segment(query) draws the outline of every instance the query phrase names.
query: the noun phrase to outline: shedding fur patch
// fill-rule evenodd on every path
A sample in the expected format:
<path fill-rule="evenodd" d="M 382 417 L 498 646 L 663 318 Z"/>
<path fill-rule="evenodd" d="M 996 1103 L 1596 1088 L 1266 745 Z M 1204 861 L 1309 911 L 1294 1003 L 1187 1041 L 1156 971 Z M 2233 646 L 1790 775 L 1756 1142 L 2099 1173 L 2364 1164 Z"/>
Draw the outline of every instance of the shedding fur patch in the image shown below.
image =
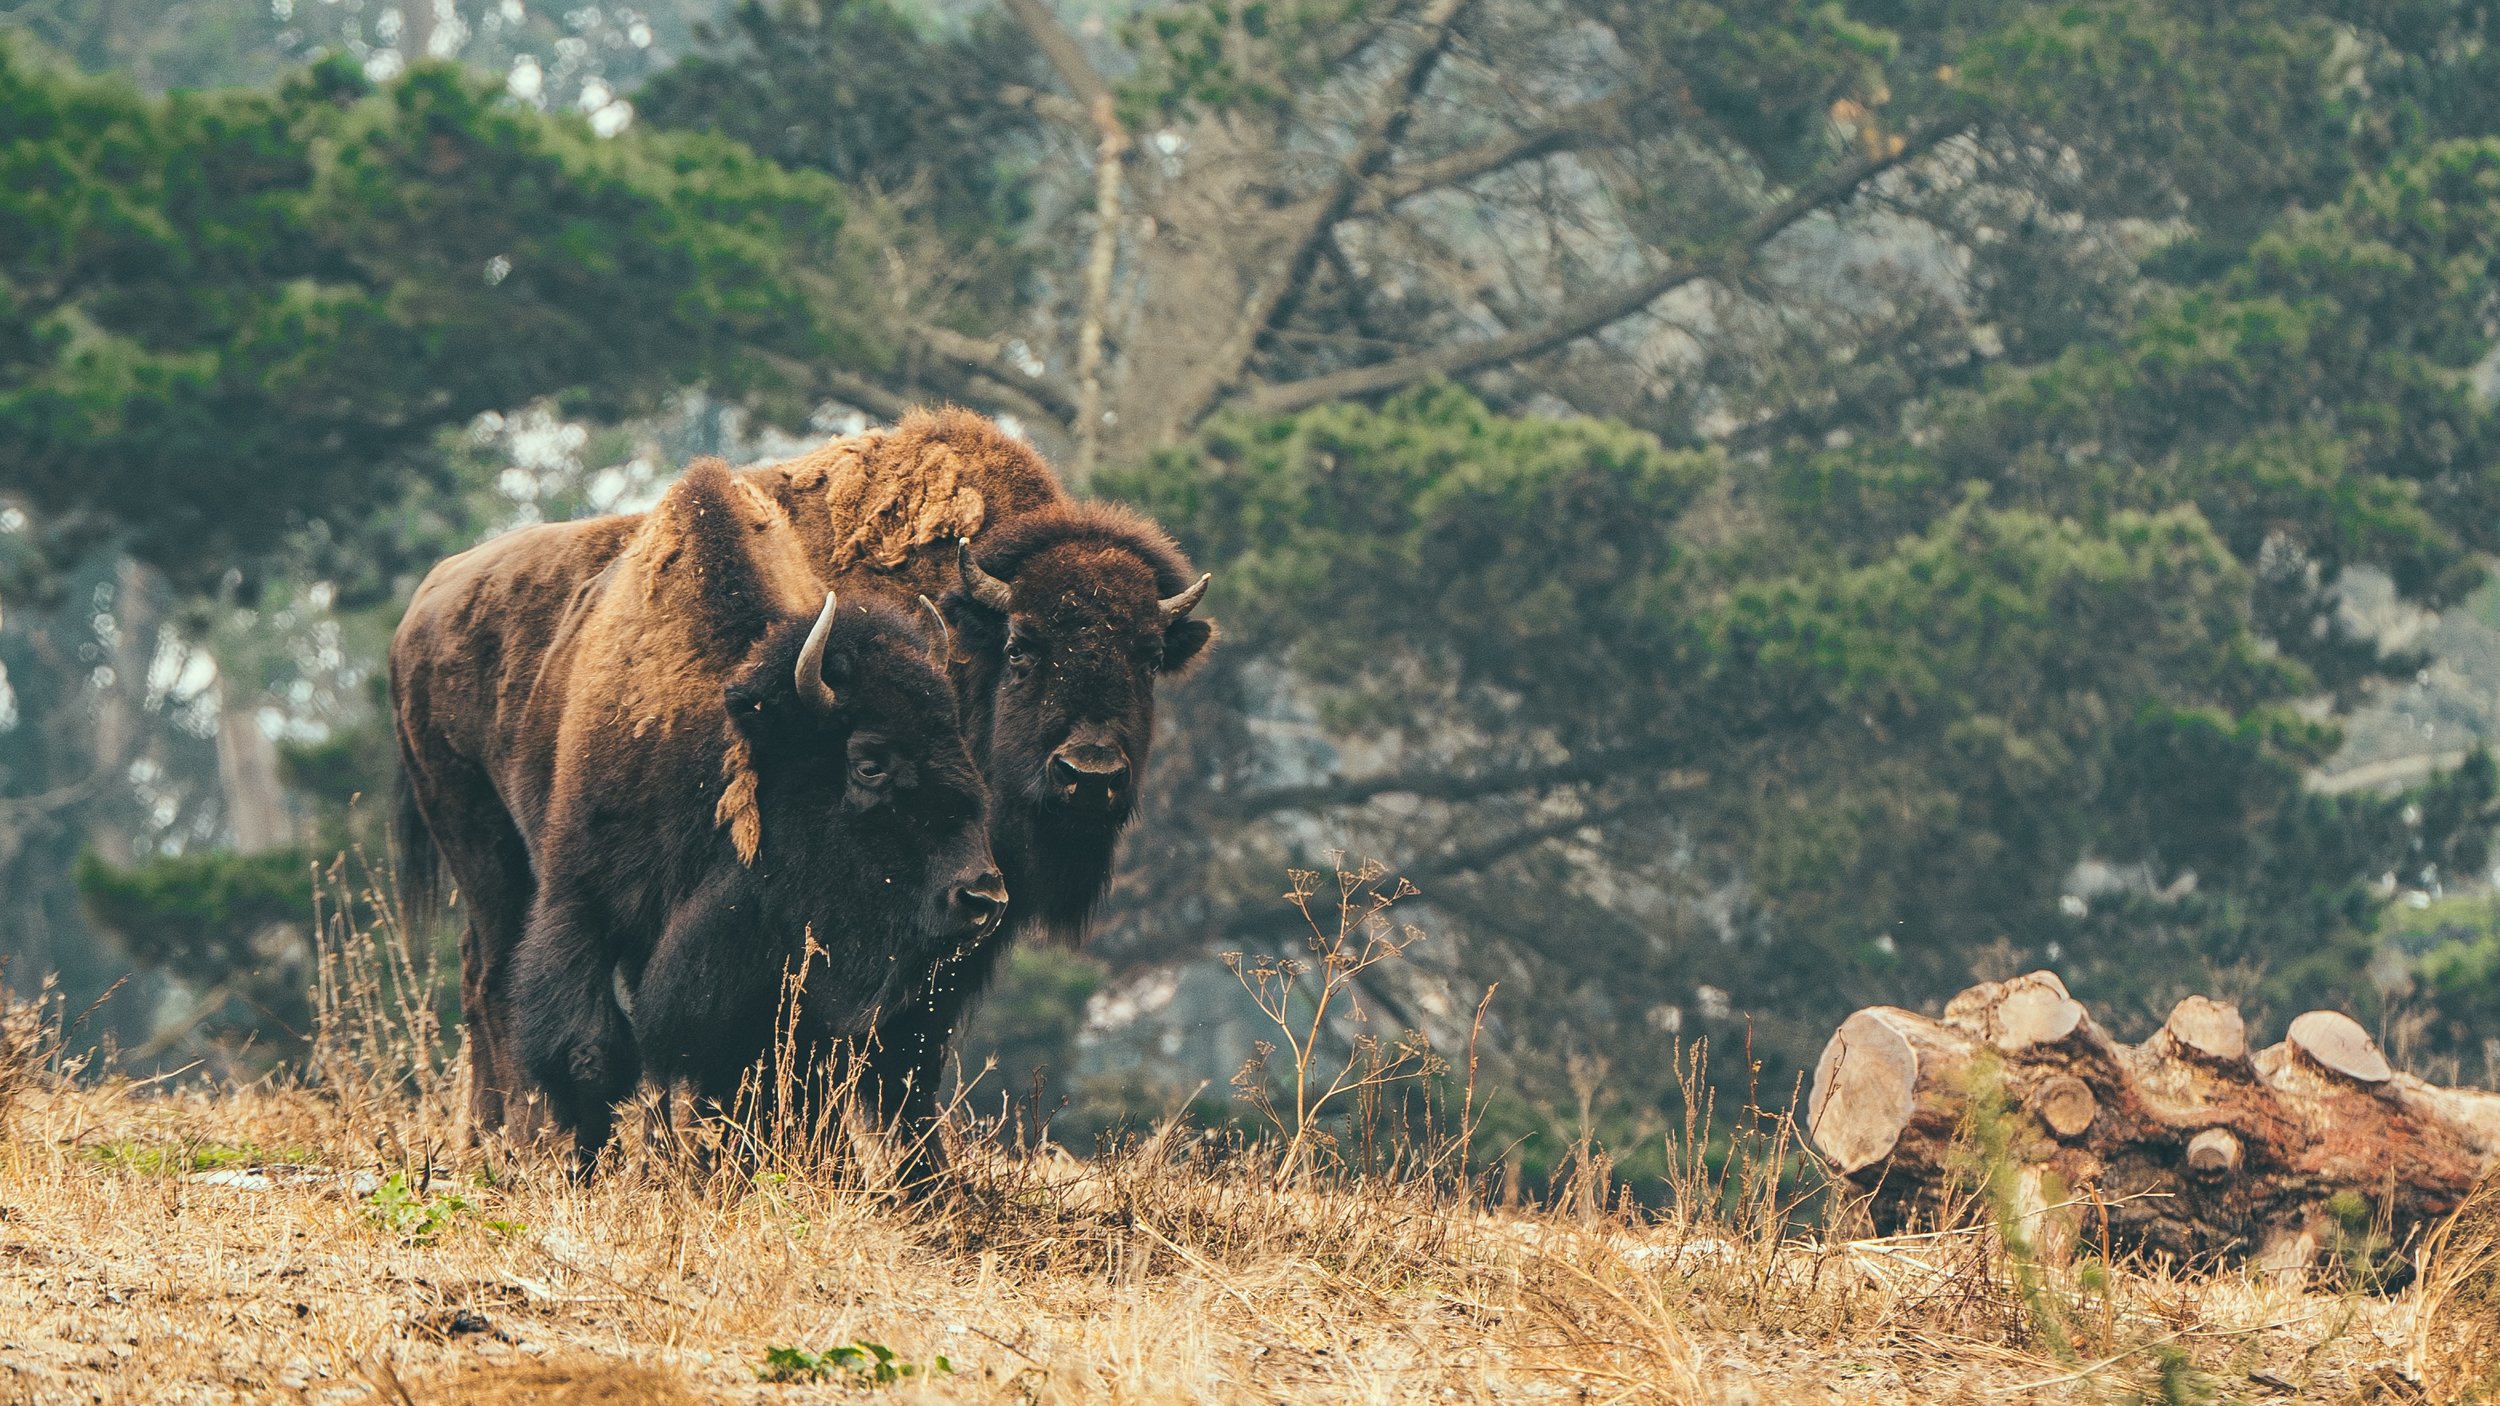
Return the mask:
<path fill-rule="evenodd" d="M 958 406 L 910 410 L 890 428 L 841 436 L 776 466 L 740 471 L 780 502 L 808 549 L 810 565 L 828 583 L 854 568 L 902 578 L 913 590 L 941 595 L 954 585 L 952 538 L 976 539 L 985 528 L 1066 503 L 1065 494 L 1046 462 L 1030 446 L 1009 436 L 989 418 Z"/>
<path fill-rule="evenodd" d="M 966 459 L 947 443 L 924 441 L 908 472 L 867 472 L 869 456 L 885 437 L 861 437 L 827 466 L 826 501 L 832 522 L 850 524 L 849 531 L 832 544 L 827 568 L 835 573 L 863 563 L 886 571 L 900 567 L 917 548 L 937 541 L 976 534 L 986 519 L 986 500 Z"/>
<path fill-rule="evenodd" d="M 742 864 L 751 867 L 760 848 L 760 811 L 757 801 L 758 782 L 750 747 L 745 737 L 732 728 L 728 732 L 722 767 L 725 786 L 715 812 L 715 824 L 729 829 L 733 845 Z"/>

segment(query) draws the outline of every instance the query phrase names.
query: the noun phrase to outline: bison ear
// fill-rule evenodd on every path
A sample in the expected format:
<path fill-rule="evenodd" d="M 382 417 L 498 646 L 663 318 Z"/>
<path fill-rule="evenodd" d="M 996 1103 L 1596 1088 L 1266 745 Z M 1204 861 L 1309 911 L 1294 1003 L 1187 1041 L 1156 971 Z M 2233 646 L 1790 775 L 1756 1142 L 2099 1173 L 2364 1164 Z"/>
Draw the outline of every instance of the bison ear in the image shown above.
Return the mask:
<path fill-rule="evenodd" d="M 800 740 L 820 745 L 829 730 L 846 731 L 839 699 L 843 689 L 843 666 L 838 652 L 817 651 L 824 693 L 814 697 L 802 696 L 796 664 L 809 651 L 803 637 L 808 631 L 794 627 L 771 633 L 724 689 L 724 705 L 732 723 L 759 747 Z"/>
<path fill-rule="evenodd" d="M 1160 672 L 1173 675 L 1184 673 L 1201 657 L 1218 633 L 1214 622 L 1191 616 L 1177 621 L 1165 629 L 1163 654 Z"/>

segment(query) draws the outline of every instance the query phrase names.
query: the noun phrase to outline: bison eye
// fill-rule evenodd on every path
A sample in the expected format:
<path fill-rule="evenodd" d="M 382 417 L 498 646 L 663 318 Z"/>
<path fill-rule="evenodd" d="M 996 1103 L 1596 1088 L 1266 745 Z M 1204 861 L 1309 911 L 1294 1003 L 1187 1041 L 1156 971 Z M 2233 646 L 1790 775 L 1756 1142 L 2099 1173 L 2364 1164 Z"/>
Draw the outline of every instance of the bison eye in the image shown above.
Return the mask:
<path fill-rule="evenodd" d="M 889 774 L 887 768 L 880 760 L 870 757 L 862 757 L 853 762 L 851 768 L 852 777 L 861 784 L 874 787 L 885 782 Z"/>
<path fill-rule="evenodd" d="M 1020 673 L 1028 671 L 1033 667 L 1035 660 L 1033 652 L 1027 644 L 1020 639 L 1011 638 L 1005 646 L 1004 657 L 1008 667 Z"/>

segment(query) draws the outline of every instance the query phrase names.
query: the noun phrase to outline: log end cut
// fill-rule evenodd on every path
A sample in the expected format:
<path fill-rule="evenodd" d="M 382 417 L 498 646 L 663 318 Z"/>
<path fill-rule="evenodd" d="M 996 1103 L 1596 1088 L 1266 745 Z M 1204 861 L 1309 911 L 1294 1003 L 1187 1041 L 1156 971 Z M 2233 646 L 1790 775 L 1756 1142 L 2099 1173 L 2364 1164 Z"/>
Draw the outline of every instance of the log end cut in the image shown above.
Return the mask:
<path fill-rule="evenodd" d="M 2098 1115 L 2098 1100 L 2087 1083 L 2070 1075 L 2057 1075 L 2045 1081 L 2034 1096 L 2034 1105 L 2043 1122 L 2061 1139 L 2073 1140 L 2088 1130 Z"/>
<path fill-rule="evenodd" d="M 2350 1017 L 2339 1012 L 2322 1010 L 2305 1013 L 2292 1022 L 2286 1034 L 2286 1043 L 2320 1069 L 2363 1084 L 2381 1084 L 2392 1078 L 2393 1070 L 2367 1031 Z"/>
<path fill-rule="evenodd" d="M 1991 1043 L 2004 1052 L 2018 1053 L 2064 1041 L 2090 1026 L 2088 1013 L 2081 1003 L 2074 1000 L 2055 973 L 2043 970 L 1969 989 L 1954 998 L 1944 1010 L 1945 1022 Z"/>
<path fill-rule="evenodd" d="M 2245 1060 L 2249 1054 L 2244 1020 L 2237 1008 L 2200 995 L 2192 995 L 2178 1002 L 2163 1026 L 2173 1049 L 2216 1064 L 2235 1064 Z"/>
<path fill-rule="evenodd" d="M 2209 1128 L 2200 1131 L 2191 1138 L 2186 1149 L 2187 1164 L 2192 1173 L 2208 1179 L 2219 1179 L 2238 1172 L 2244 1154 L 2243 1145 L 2235 1133 L 2223 1128 Z"/>
<path fill-rule="evenodd" d="M 1853 1013 L 1836 1032 L 1819 1058 L 1809 1101 L 1809 1133 L 1817 1147 L 1846 1175 L 1867 1168 L 1891 1154 L 1915 1109 L 1918 1060 L 1911 1043 L 1874 1008 Z"/>

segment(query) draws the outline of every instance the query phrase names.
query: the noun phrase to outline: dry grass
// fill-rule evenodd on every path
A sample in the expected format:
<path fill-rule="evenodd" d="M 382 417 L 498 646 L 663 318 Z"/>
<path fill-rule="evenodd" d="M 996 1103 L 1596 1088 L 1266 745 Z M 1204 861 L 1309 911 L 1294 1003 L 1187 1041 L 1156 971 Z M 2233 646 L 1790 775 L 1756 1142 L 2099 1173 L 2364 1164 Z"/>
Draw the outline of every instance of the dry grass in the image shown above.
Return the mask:
<path fill-rule="evenodd" d="M 2424 1257 L 2426 1266 L 2418 1290 L 2412 1365 L 2430 1400 L 2500 1402 L 2500 1176 L 2479 1186 L 2451 1220 L 2431 1234 Z"/>
<path fill-rule="evenodd" d="M 2314 1296 L 2238 1278 L 2195 1283 L 2124 1272 L 2075 1291 L 2078 1322 L 2061 1351 L 2031 1322 L 1989 1237 L 1785 1242 L 1711 1222 L 1469 1212 L 1421 1188 L 1377 1185 L 1282 1191 L 1259 1170 L 1210 1164 L 1174 1140 L 1105 1159 L 976 1157 L 960 1192 L 904 1207 L 847 1185 L 847 1173 L 700 1176 L 637 1158 L 585 1189 L 548 1164 L 499 1167 L 477 1154 L 439 1148 L 433 1173 L 375 1156 L 375 1138 L 314 1092 L 54 1088 L 21 1093 L 0 1163 L 0 1399 L 32 1401 L 633 1402 L 825 1400 L 847 1382 L 774 1385 L 758 1380 L 770 1349 L 874 1342 L 923 1367 L 944 1354 L 955 1370 L 885 1387 L 895 1401 L 1870 1401 L 2214 1399 L 2192 1376 L 2245 1400 L 2270 1394 L 2250 1372 L 2267 1372 L 2315 1399 L 2422 1399 L 2402 1386 L 2414 1301 Z M 215 1184 L 194 1167 L 280 1158 L 321 1168 L 268 1187 Z M 396 1171 L 406 1195 L 366 1189 Z"/>
<path fill-rule="evenodd" d="M 2245 1277 L 2187 1280 L 2150 1269 L 2030 1263 L 1981 1215 L 1968 1230 L 1882 1240 L 1800 1230 L 1775 1169 L 1799 1160 L 1782 1119 L 1749 1119 L 1733 1140 L 1690 1128 L 1676 1176 L 1678 1213 L 1609 1209 L 1597 1155 L 1551 1211 L 1490 1211 L 1424 1154 L 1387 1177 L 1336 1170 L 1280 1177 L 1289 1136 L 1242 1142 L 1177 1127 L 1092 1160 L 969 1139 L 947 1184 L 907 1202 L 879 1188 L 863 1158 L 697 1158 L 646 1121 L 596 1183 L 576 1184 L 556 1159 L 469 1150 L 449 1134 L 456 1098 L 424 1044 L 423 973 L 346 921 L 335 924 L 321 1087 L 178 1088 L 70 1077 L 44 1019 L 21 1006 L 0 1025 L 0 1402 L 630 1403 L 887 1399 L 898 1402 L 1748 1402 L 2462 1400 L 2487 1376 L 2496 1190 L 2450 1230 L 2416 1290 L 2390 1298 L 2335 1296 Z M 891 1382 L 831 1361 L 837 1348 L 873 1344 L 892 1353 Z"/>

